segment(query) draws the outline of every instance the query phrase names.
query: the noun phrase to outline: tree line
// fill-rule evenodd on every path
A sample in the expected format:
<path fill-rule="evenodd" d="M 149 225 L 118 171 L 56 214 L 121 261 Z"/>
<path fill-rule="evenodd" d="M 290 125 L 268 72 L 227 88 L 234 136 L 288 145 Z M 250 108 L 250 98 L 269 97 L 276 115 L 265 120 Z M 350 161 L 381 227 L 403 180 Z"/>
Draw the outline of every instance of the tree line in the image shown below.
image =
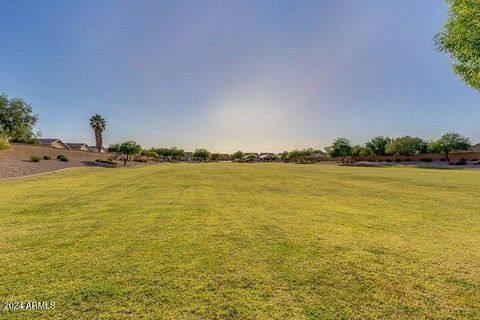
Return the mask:
<path fill-rule="evenodd" d="M 332 145 L 326 148 L 328 156 L 335 158 L 340 158 L 342 163 L 347 156 L 366 156 L 375 155 L 379 156 L 392 155 L 403 155 L 407 156 L 424 153 L 444 153 L 447 161 L 450 161 L 449 154 L 454 151 L 467 150 L 471 147 L 471 143 L 470 139 L 456 132 L 451 132 L 443 134 L 439 139 L 432 141 L 428 141 L 419 137 L 407 135 L 395 138 L 391 138 L 383 136 L 376 136 L 363 145 L 353 145 L 347 138 L 338 138 L 333 141 Z"/>

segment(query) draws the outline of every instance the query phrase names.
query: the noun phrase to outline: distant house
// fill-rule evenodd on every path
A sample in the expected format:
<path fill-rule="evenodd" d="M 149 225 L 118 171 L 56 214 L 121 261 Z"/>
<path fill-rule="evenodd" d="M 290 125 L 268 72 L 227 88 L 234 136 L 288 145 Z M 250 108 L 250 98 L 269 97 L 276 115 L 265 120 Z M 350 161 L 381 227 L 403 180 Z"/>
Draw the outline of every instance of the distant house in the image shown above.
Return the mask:
<path fill-rule="evenodd" d="M 317 150 L 318 151 L 314 151 L 310 157 L 310 160 L 318 162 L 319 161 L 323 161 L 327 159 L 327 154 L 321 151 Z"/>
<path fill-rule="evenodd" d="M 479 143 L 477 144 L 476 144 L 471 147 L 471 151 L 474 152 L 480 152 L 480 143 Z"/>
<path fill-rule="evenodd" d="M 71 149 L 67 144 L 58 139 L 39 139 L 39 141 L 41 146 L 46 146 L 57 149 Z"/>
<path fill-rule="evenodd" d="M 259 160 L 258 155 L 259 154 L 254 153 L 250 153 L 248 154 L 244 154 L 244 155 L 241 161 L 244 162 L 257 162 Z"/>
<path fill-rule="evenodd" d="M 102 147 L 100 151 L 99 152 L 96 146 L 88 146 L 95 152 L 106 153 L 107 151 L 107 149 L 103 147 Z"/>
<path fill-rule="evenodd" d="M 193 156 L 193 152 L 184 152 L 184 155 L 178 159 L 181 161 L 192 161 L 194 157 Z"/>
<path fill-rule="evenodd" d="M 260 161 L 265 162 L 270 162 L 276 160 L 276 155 L 273 153 L 261 153 L 259 157 L 258 157 Z"/>
<path fill-rule="evenodd" d="M 89 146 L 85 143 L 66 143 L 66 144 L 70 149 L 75 150 L 87 151 L 94 152 L 94 150 Z"/>

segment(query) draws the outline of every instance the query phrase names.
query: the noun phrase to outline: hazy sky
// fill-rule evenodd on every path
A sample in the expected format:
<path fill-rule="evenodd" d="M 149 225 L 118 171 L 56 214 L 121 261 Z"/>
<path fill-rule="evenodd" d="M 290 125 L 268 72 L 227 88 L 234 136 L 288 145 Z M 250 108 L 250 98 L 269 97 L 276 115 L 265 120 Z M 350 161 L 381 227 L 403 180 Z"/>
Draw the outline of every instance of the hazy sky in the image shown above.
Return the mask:
<path fill-rule="evenodd" d="M 282 151 L 286 149 L 309 147 L 323 148 L 335 137 L 344 136 L 359 144 L 377 134 L 393 136 L 411 134 L 431 139 L 446 131 L 458 131 L 472 138 L 473 142 L 480 141 L 480 94 L 467 86 L 451 72 L 450 57 L 436 52 L 431 38 L 445 23 L 447 6 L 442 0 L 428 0 L 232 1 L 225 0 L 213 1 L 0 1 L 0 93 L 26 99 L 40 116 L 39 127 L 45 138 L 59 138 L 68 142 L 94 142 L 93 132 L 88 126 L 88 118 L 95 113 L 101 113 L 109 122 L 105 136 L 106 144 L 133 139 L 145 146 L 179 146 L 188 151 L 198 147 L 206 147 L 213 151 Z"/>

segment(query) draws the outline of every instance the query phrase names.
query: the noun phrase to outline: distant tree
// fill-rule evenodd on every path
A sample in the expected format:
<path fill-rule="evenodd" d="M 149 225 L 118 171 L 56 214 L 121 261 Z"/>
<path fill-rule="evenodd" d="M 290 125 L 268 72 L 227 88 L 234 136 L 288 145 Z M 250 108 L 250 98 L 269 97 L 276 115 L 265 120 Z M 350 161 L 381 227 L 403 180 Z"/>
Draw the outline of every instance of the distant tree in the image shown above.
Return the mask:
<path fill-rule="evenodd" d="M 0 132 L 12 142 L 29 143 L 38 143 L 39 132 L 34 133 L 34 127 L 38 120 L 38 115 L 34 114 L 33 113 L 31 105 L 27 104 L 23 99 L 11 99 L 4 95 L 0 95 Z"/>
<path fill-rule="evenodd" d="M 289 152 L 288 153 L 286 158 L 290 160 L 294 160 L 296 161 L 300 159 L 301 155 L 301 151 L 300 151 L 296 149 L 293 150 Z"/>
<path fill-rule="evenodd" d="M 213 161 L 217 161 L 221 159 L 222 157 L 223 156 L 219 153 L 211 153 L 211 160 Z"/>
<path fill-rule="evenodd" d="M 170 153 L 173 159 L 178 159 L 184 156 L 185 154 L 184 150 L 176 147 L 171 147 L 170 149 Z"/>
<path fill-rule="evenodd" d="M 428 142 L 427 147 L 427 153 L 438 153 L 442 152 L 439 148 L 436 142 L 438 141 L 430 141 L 432 142 Z"/>
<path fill-rule="evenodd" d="M 333 142 L 331 146 L 326 148 L 327 153 L 329 157 L 337 157 L 341 158 L 341 161 L 344 162 L 344 160 L 347 156 L 351 156 L 352 154 L 352 148 L 351 143 L 348 139 L 344 138 L 338 138 L 333 141 Z"/>
<path fill-rule="evenodd" d="M 450 6 L 449 14 L 449 18 L 442 31 L 434 37 L 434 41 L 439 51 L 448 53 L 454 61 L 453 66 L 453 70 L 469 85 L 476 90 L 480 90 L 480 52 L 479 48 L 480 40 L 480 25 L 478 22 L 480 19 L 480 1 L 476 0 L 447 0 Z"/>
<path fill-rule="evenodd" d="M 305 160 L 306 160 L 312 157 L 312 156 L 314 152 L 315 151 L 311 148 L 309 148 L 301 150 L 301 154 L 300 154 L 302 159 Z"/>
<path fill-rule="evenodd" d="M 171 148 L 157 148 L 155 150 L 159 156 L 161 156 L 168 159 L 172 157 L 172 152 Z"/>
<path fill-rule="evenodd" d="M 101 115 L 97 114 L 94 114 L 90 119 L 90 126 L 94 131 L 96 143 L 96 147 L 98 151 L 102 150 L 103 144 L 103 132 L 106 128 L 106 121 Z"/>
<path fill-rule="evenodd" d="M 388 143 L 384 151 L 389 154 L 400 155 L 412 155 L 427 152 L 427 142 L 421 138 L 417 137 L 414 137 L 406 135 L 398 138 L 393 139 L 390 143 Z"/>
<path fill-rule="evenodd" d="M 142 149 L 141 146 L 134 141 L 127 141 L 122 143 L 109 146 L 108 151 L 116 153 L 124 163 L 125 166 L 128 161 L 130 161 L 133 156 L 141 153 Z"/>
<path fill-rule="evenodd" d="M 143 149 L 140 153 L 140 155 L 144 156 L 148 158 L 157 158 L 158 156 L 157 152 L 152 148 L 148 149 Z"/>
<path fill-rule="evenodd" d="M 242 151 L 239 150 L 239 151 L 234 152 L 231 156 L 232 159 L 235 160 L 242 159 L 244 155 Z"/>
<path fill-rule="evenodd" d="M 203 160 L 206 160 L 210 158 L 211 154 L 208 150 L 204 148 L 199 148 L 201 149 L 196 149 L 193 153 L 193 157 L 199 158 Z"/>
<path fill-rule="evenodd" d="M 180 149 L 176 147 L 172 147 L 170 148 L 159 148 L 155 149 L 158 155 L 168 159 L 178 159 L 185 155 L 185 153 L 183 149 Z"/>
<path fill-rule="evenodd" d="M 111 153 L 118 153 L 120 144 L 118 143 L 114 144 L 112 144 L 108 146 L 107 151 Z"/>
<path fill-rule="evenodd" d="M 365 144 L 365 148 L 368 149 L 370 154 L 377 155 L 385 155 L 386 153 L 386 148 L 387 144 L 391 142 L 391 139 L 388 137 L 380 136 L 376 136 L 369 141 Z"/>
<path fill-rule="evenodd" d="M 367 156 L 372 155 L 372 154 L 371 150 L 365 147 L 363 147 L 360 151 L 359 156 Z"/>
<path fill-rule="evenodd" d="M 284 160 L 288 158 L 288 151 L 284 151 L 279 154 L 279 155 L 282 160 Z"/>
<path fill-rule="evenodd" d="M 450 161 L 449 157 L 449 153 L 453 151 L 460 150 L 468 150 L 471 146 L 470 139 L 458 133 L 452 133 L 447 133 L 441 136 L 438 140 L 433 143 L 433 149 L 439 152 L 444 152 L 446 157 L 447 161 Z"/>
<path fill-rule="evenodd" d="M 290 160 L 303 161 L 307 160 L 308 159 L 313 155 L 314 151 L 312 148 L 307 148 L 309 149 L 304 149 L 298 150 L 296 149 L 291 151 L 287 153 L 286 158 Z"/>
<path fill-rule="evenodd" d="M 360 145 L 354 145 L 352 148 L 351 155 L 354 156 L 360 156 L 360 154 L 364 147 L 363 147 Z"/>

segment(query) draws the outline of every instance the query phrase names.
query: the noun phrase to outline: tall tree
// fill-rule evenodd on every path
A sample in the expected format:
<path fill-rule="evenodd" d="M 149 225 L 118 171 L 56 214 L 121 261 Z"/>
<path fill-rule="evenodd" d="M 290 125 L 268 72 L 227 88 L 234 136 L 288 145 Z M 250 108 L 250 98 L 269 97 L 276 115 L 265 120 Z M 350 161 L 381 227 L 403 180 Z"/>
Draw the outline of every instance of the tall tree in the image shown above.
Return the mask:
<path fill-rule="evenodd" d="M 344 160 L 347 156 L 351 156 L 352 154 L 352 146 L 350 140 L 349 140 L 345 138 L 338 138 L 336 139 L 335 139 L 330 147 L 325 148 L 327 152 L 329 157 L 340 157 L 342 162 L 344 162 Z"/>
<path fill-rule="evenodd" d="M 446 158 L 450 163 L 449 153 L 456 150 L 466 150 L 471 147 L 471 143 L 469 139 L 458 133 L 447 133 L 443 135 L 438 140 L 433 143 L 433 149 L 438 152 L 444 152 Z"/>
<path fill-rule="evenodd" d="M 234 161 L 235 160 L 243 158 L 243 152 L 239 150 L 235 152 L 231 155 L 231 157 Z"/>
<path fill-rule="evenodd" d="M 28 143 L 37 143 L 39 134 L 34 132 L 34 127 L 38 120 L 38 115 L 34 114 L 33 113 L 31 105 L 27 104 L 23 99 L 11 99 L 5 95 L 0 95 L 0 134 L 8 140 L 15 142 Z"/>
<path fill-rule="evenodd" d="M 434 41 L 439 51 L 448 53 L 454 61 L 452 66 L 454 71 L 469 85 L 473 88 L 480 91 L 480 1 L 476 0 L 447 0 L 450 6 L 449 17 L 442 31 L 435 35 Z"/>
<path fill-rule="evenodd" d="M 219 153 L 211 153 L 211 160 L 214 161 L 219 161 L 222 157 L 223 156 Z"/>
<path fill-rule="evenodd" d="M 196 149 L 193 153 L 193 157 L 200 158 L 202 160 L 206 160 L 210 158 L 211 156 L 211 152 L 204 148 L 199 148 L 201 149 Z"/>
<path fill-rule="evenodd" d="M 427 142 L 419 137 L 414 137 L 406 135 L 392 140 L 386 147 L 385 151 L 389 154 L 400 155 L 412 155 L 427 152 Z"/>
<path fill-rule="evenodd" d="M 122 143 L 110 145 L 108 149 L 109 152 L 113 152 L 117 154 L 124 163 L 124 167 L 125 166 L 127 162 L 131 160 L 133 156 L 141 153 L 142 149 L 142 147 L 134 141 L 127 141 Z"/>
<path fill-rule="evenodd" d="M 365 148 L 369 150 L 371 154 L 378 155 L 385 155 L 385 153 L 386 145 L 392 141 L 389 137 L 379 136 L 375 136 L 377 137 L 373 137 L 370 141 L 365 144 Z"/>
<path fill-rule="evenodd" d="M 100 152 L 103 146 L 103 132 L 106 128 L 106 121 L 101 115 L 97 114 L 94 114 L 90 119 L 90 125 L 93 130 L 94 130 L 96 143 L 96 147 L 98 151 L 99 152 Z"/>

